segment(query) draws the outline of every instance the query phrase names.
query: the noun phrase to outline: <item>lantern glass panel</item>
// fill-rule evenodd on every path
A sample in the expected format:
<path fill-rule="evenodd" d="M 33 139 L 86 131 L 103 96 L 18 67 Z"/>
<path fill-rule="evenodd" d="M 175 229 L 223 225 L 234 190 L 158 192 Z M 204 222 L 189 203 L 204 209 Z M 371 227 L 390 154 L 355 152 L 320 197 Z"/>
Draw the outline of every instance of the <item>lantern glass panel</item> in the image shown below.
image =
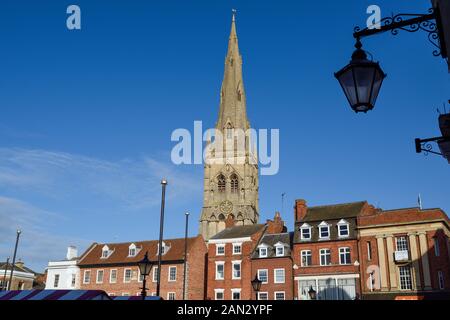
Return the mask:
<path fill-rule="evenodd" d="M 355 84 L 353 76 L 353 73 L 351 68 L 349 68 L 343 72 L 339 77 L 338 79 L 350 104 L 353 106 L 353 105 L 357 104 L 357 100 Z"/>

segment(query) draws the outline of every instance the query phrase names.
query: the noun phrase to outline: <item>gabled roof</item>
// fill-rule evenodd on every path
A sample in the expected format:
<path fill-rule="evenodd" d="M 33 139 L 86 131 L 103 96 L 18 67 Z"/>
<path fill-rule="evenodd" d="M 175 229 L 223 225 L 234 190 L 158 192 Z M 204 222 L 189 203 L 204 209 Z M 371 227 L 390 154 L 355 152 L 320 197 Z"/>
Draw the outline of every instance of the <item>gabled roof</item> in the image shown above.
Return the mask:
<path fill-rule="evenodd" d="M 148 258 L 152 261 L 157 261 L 158 240 L 153 240 L 149 241 L 139 241 L 120 243 L 104 243 L 100 244 L 96 243 L 92 244 L 82 256 L 78 264 L 80 266 L 94 265 L 98 264 L 102 265 L 109 264 L 136 263 L 143 259 L 146 252 L 148 252 Z M 171 247 L 162 257 L 162 261 L 180 261 L 184 259 L 184 238 L 179 238 L 177 239 L 165 239 L 164 241 L 165 245 Z M 107 245 L 109 249 L 115 251 L 107 258 L 101 258 L 103 245 Z M 188 253 L 196 241 L 204 241 L 201 236 L 190 238 L 188 238 Z M 139 250 L 135 256 L 129 256 L 129 247 L 133 242 Z"/>
<path fill-rule="evenodd" d="M 364 206 L 368 202 L 364 201 L 341 204 L 328 205 L 312 207 L 308 207 L 307 212 L 302 222 L 320 221 L 333 220 L 340 220 L 338 219 L 357 217 L 360 213 Z"/>
<path fill-rule="evenodd" d="M 257 224 L 253 225 L 236 226 L 228 228 L 227 228 L 223 230 L 211 238 L 211 240 L 226 239 L 240 238 L 249 237 L 258 232 L 262 230 L 265 226 L 264 224 Z"/>
<path fill-rule="evenodd" d="M 261 239 L 258 246 L 265 245 L 269 247 L 274 247 L 275 244 L 280 243 L 286 244 L 289 248 L 288 251 L 291 247 L 294 232 L 285 232 L 287 233 L 271 234 L 265 234 Z M 273 249 L 268 251 L 268 256 L 266 257 L 275 257 L 275 250 Z M 252 253 L 252 258 L 258 258 L 259 256 L 258 250 L 257 249 Z M 284 256 L 290 256 L 290 253 L 286 251 Z"/>
<path fill-rule="evenodd" d="M 13 271 L 22 272 L 34 274 L 38 274 L 36 272 L 24 266 L 20 266 L 16 264 Z M 0 270 L 5 270 L 5 268 L 8 267 L 8 275 L 11 270 L 12 264 L 12 262 L 9 262 L 7 266 L 6 262 L 0 262 Z"/>

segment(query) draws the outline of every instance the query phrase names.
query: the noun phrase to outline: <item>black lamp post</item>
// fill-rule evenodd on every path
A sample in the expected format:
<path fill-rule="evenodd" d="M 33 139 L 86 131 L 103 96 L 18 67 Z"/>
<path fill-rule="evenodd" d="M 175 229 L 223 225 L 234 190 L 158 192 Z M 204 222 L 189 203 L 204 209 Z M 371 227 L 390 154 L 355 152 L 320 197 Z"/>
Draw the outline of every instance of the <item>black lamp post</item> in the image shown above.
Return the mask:
<path fill-rule="evenodd" d="M 262 283 L 262 282 L 258 277 L 256 274 L 255 277 L 251 282 L 254 292 L 255 290 L 256 300 L 258 300 L 258 293 L 260 290 Z"/>
<path fill-rule="evenodd" d="M 4 291 L 2 290 L 7 290 L 6 280 L 7 278 L 7 273 L 9 266 L 9 258 L 10 260 L 9 256 L 6 261 L 6 265 L 5 267 L 3 280 L 2 287 L 1 286 L 0 290 Z"/>
<path fill-rule="evenodd" d="M 21 231 L 19 228 L 16 233 L 16 239 L 14 251 L 12 264 L 11 268 L 10 279 L 8 285 L 8 291 L 12 289 L 11 288 L 13 278 L 13 274 L 15 266 L 16 255 L 18 246 L 19 239 L 21 232 Z"/>
<path fill-rule="evenodd" d="M 358 39 L 355 45 L 356 49 L 352 55 L 350 63 L 339 71 L 335 73 L 335 76 L 339 82 L 352 109 L 356 112 L 366 112 L 373 109 L 383 81 L 386 75 L 382 70 L 378 63 L 367 59 L 367 53 L 362 49 L 362 45 L 359 39 Z"/>
<path fill-rule="evenodd" d="M 148 258 L 148 252 L 146 252 L 144 257 L 139 263 L 138 261 L 138 265 L 140 272 L 140 273 L 143 277 L 143 284 L 141 293 L 142 299 L 143 301 L 147 295 L 146 290 L 146 277 L 149 275 L 152 268 L 153 264 Z"/>
<path fill-rule="evenodd" d="M 167 180 L 162 178 L 161 182 L 162 188 L 161 206 L 160 223 L 160 231 L 158 247 L 158 264 L 157 277 L 157 281 L 156 296 L 160 297 L 160 288 L 161 262 L 163 250 L 162 249 L 163 235 L 164 219 L 165 197 L 165 192 L 167 184 Z"/>
<path fill-rule="evenodd" d="M 317 298 L 317 293 L 313 288 L 311 285 L 310 288 L 308 292 L 310 299 L 311 300 L 316 300 Z"/>

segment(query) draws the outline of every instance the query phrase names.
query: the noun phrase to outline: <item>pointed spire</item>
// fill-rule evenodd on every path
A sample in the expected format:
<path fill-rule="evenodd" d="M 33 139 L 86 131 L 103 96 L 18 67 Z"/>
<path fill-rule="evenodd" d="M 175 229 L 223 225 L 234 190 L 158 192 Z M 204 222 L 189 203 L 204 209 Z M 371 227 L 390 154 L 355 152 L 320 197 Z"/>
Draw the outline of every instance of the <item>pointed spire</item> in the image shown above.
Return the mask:
<path fill-rule="evenodd" d="M 222 129 L 230 127 L 237 128 L 248 129 L 249 125 L 246 113 L 246 103 L 242 72 L 242 59 L 239 51 L 236 27 L 235 8 L 232 11 L 232 19 L 231 28 L 228 45 L 227 55 L 225 61 L 225 67 L 224 78 L 222 83 L 220 105 L 219 118 L 216 126 L 218 129 Z"/>

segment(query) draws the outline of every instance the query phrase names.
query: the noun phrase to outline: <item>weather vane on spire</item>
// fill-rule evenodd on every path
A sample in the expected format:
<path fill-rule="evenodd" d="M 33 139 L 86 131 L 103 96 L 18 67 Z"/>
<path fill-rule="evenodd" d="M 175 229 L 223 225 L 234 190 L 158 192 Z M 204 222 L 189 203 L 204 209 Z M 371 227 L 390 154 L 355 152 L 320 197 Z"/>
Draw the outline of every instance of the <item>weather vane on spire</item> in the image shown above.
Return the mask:
<path fill-rule="evenodd" d="M 237 10 L 236 9 L 232 9 L 232 21 L 235 21 L 235 17 Z"/>

